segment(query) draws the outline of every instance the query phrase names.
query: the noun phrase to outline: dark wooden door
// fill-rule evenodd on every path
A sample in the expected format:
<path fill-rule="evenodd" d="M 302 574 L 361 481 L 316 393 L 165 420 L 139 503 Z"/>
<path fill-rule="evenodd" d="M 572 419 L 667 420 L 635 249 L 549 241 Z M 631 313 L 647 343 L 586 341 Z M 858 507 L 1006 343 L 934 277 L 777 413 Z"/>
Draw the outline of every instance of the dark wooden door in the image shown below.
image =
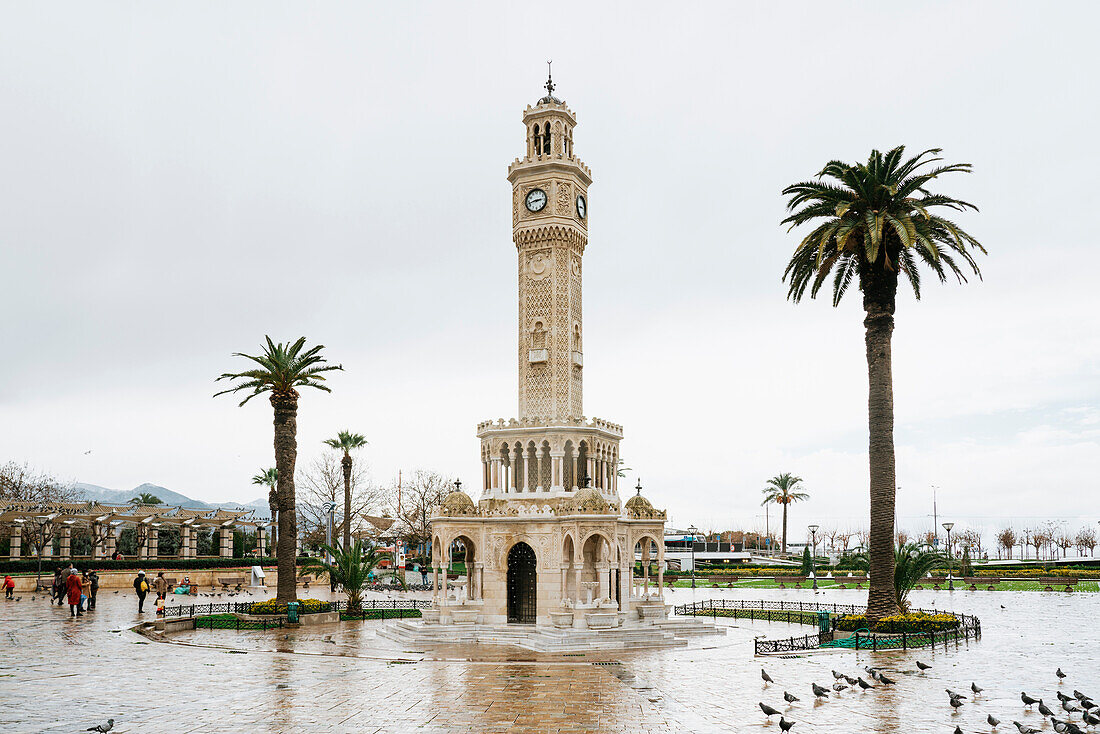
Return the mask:
<path fill-rule="evenodd" d="M 536 557 L 532 548 L 525 543 L 521 542 L 512 547 L 508 555 L 507 588 L 508 619 L 509 623 L 535 624 L 537 615 L 537 582 Z"/>

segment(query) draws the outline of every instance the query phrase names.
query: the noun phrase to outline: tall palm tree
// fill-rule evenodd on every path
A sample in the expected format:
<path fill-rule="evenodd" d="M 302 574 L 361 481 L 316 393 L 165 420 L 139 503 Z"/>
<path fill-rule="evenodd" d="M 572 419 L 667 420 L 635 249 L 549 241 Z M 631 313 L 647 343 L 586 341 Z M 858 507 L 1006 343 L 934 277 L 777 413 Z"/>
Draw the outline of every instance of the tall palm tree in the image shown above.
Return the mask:
<path fill-rule="evenodd" d="M 299 394 L 296 388 L 309 387 L 331 392 L 325 381 L 324 372 L 343 369 L 338 365 L 329 365 L 319 352 L 324 348 L 321 344 L 304 350 L 305 336 L 291 344 L 275 343 L 266 336 L 266 344 L 261 355 L 233 354 L 254 361 L 259 367 L 244 372 L 223 374 L 216 379 L 237 381 L 231 388 L 218 392 L 215 396 L 249 390 L 240 407 L 259 394 L 270 393 L 269 401 L 274 411 L 274 447 L 277 473 L 278 517 L 278 539 L 277 558 L 278 572 L 277 601 L 283 603 L 296 599 L 296 572 L 295 565 L 297 530 L 294 479 L 296 456 L 296 419 Z"/>
<path fill-rule="evenodd" d="M 253 476 L 251 483 L 268 487 L 268 496 L 271 524 L 273 531 L 276 526 L 278 514 L 278 497 L 277 492 L 278 470 L 274 467 L 270 467 Z M 273 549 L 277 550 L 275 543 L 277 535 L 269 540 Z"/>
<path fill-rule="evenodd" d="M 980 243 L 950 220 L 932 211 L 978 209 L 968 202 L 929 191 L 928 186 L 943 174 L 972 171 L 970 164 L 940 165 L 939 149 L 930 149 L 906 160 L 901 145 L 885 154 L 873 150 L 865 164 L 830 161 L 814 180 L 794 184 L 784 189 L 789 215 L 782 222 L 793 227 L 813 222 L 817 226 L 801 241 L 785 269 L 784 280 L 789 282 L 788 298 L 797 303 L 808 290 L 814 298 L 831 274 L 832 305 L 837 306 L 853 280 L 858 280 L 863 299 L 868 385 L 870 527 L 868 617 L 873 621 L 898 611 L 893 585 L 895 560 L 893 537 L 895 493 L 895 469 L 891 339 L 899 275 L 904 275 L 919 300 L 922 264 L 944 282 L 949 272 L 965 283 L 967 271 L 981 277 L 973 254 L 985 251 Z"/>
<path fill-rule="evenodd" d="M 163 503 L 161 499 L 152 493 L 146 492 L 142 492 L 129 500 L 129 504 L 140 505 L 159 505 Z"/>
<path fill-rule="evenodd" d="M 763 490 L 765 497 L 761 504 L 775 503 L 782 505 L 783 511 L 782 542 L 782 553 L 786 554 L 788 517 L 788 508 L 791 503 L 808 499 L 809 495 L 802 491 L 801 478 L 788 473 L 783 473 L 767 481 L 766 486 Z"/>
<path fill-rule="evenodd" d="M 344 504 L 343 545 L 346 549 L 351 546 L 352 497 L 351 490 L 352 464 L 351 451 L 365 446 L 367 442 L 364 436 L 346 431 L 340 431 L 335 438 L 327 439 L 323 442 L 331 448 L 344 452 L 341 461 L 344 483 Z"/>
<path fill-rule="evenodd" d="M 919 543 L 908 543 L 895 548 L 895 565 L 893 581 L 893 591 L 900 612 L 907 613 L 909 609 L 907 598 L 910 591 L 928 575 L 932 570 L 945 567 L 947 563 L 947 556 L 937 551 L 927 544 Z M 867 570 L 869 565 L 867 554 L 857 554 L 853 560 L 856 568 Z"/>

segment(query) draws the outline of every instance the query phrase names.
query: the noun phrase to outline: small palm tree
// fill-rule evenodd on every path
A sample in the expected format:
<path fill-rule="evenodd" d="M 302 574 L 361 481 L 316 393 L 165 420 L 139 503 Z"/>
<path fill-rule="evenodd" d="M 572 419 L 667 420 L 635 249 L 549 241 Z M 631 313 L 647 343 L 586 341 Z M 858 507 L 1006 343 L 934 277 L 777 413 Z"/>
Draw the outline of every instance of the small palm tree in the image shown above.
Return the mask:
<path fill-rule="evenodd" d="M 284 604 L 296 598 L 296 576 L 295 561 L 297 532 L 294 475 L 296 459 L 296 420 L 299 395 L 297 387 L 310 387 L 329 392 L 330 388 L 324 384 L 326 372 L 343 369 L 338 365 L 329 365 L 321 355 L 322 344 L 304 350 L 305 336 L 291 344 L 275 343 L 266 336 L 266 344 L 261 355 L 233 354 L 253 361 L 260 367 L 238 373 L 224 373 L 216 379 L 238 381 L 231 388 L 218 392 L 215 396 L 243 391 L 250 393 L 240 402 L 241 407 L 254 397 L 267 393 L 274 412 L 274 444 L 277 474 L 278 518 L 278 547 L 277 554 L 278 572 L 277 601 Z"/>
<path fill-rule="evenodd" d="M 130 504 L 139 505 L 158 505 L 162 504 L 162 500 L 154 494 L 147 492 L 141 492 L 129 501 Z"/>
<path fill-rule="evenodd" d="M 306 557 L 302 563 L 303 570 L 327 574 L 332 582 L 341 585 L 348 598 L 348 614 L 358 614 L 361 607 L 363 590 L 369 582 L 375 569 L 384 561 L 392 561 L 392 554 L 373 547 L 366 548 L 361 540 L 356 540 L 351 546 L 339 547 L 321 545 L 326 555 L 322 557 Z M 404 582 L 394 570 L 393 575 L 404 588 Z M 324 561 L 327 556 L 333 558 L 331 562 Z"/>
<path fill-rule="evenodd" d="M 276 467 L 270 467 L 253 476 L 252 483 L 256 485 L 266 486 L 268 489 L 268 496 L 271 525 L 272 530 L 276 529 L 277 517 L 278 498 L 277 493 L 278 471 Z M 276 537 L 270 538 L 272 548 L 277 554 Z"/>
<path fill-rule="evenodd" d="M 773 503 L 782 505 L 783 510 L 782 543 L 782 553 L 786 553 L 787 540 L 788 508 L 791 503 L 808 499 L 808 493 L 800 491 L 802 479 L 789 473 L 783 473 L 767 481 L 766 486 L 763 490 L 765 497 L 761 504 Z"/>
<path fill-rule="evenodd" d="M 327 439 L 323 442 L 331 448 L 344 452 L 341 460 L 344 483 L 344 515 L 343 544 L 345 548 L 351 545 L 352 498 L 351 489 L 352 465 L 351 451 L 365 446 L 367 442 L 364 436 L 346 431 L 340 431 L 336 438 Z"/>
<path fill-rule="evenodd" d="M 909 606 L 907 599 L 909 592 L 929 574 L 932 570 L 945 567 L 948 562 L 946 555 L 935 550 L 931 546 L 917 543 L 911 543 L 895 548 L 895 561 L 893 585 L 894 599 L 899 612 L 904 613 L 908 612 Z M 854 558 L 854 567 L 865 570 L 869 569 L 868 553 L 859 553 Z"/>
<path fill-rule="evenodd" d="M 837 306 L 853 281 L 857 281 L 863 297 L 866 354 L 869 384 L 868 400 L 870 524 L 870 573 L 867 617 L 872 622 L 898 612 L 891 586 L 894 562 L 895 453 L 893 440 L 892 337 L 898 280 L 903 274 L 920 299 L 920 266 L 927 267 L 942 283 L 950 273 L 965 283 L 967 270 L 981 277 L 973 253 L 985 251 L 981 244 L 955 223 L 933 211 L 977 209 L 968 202 L 929 191 L 928 186 L 945 173 L 970 172 L 970 164 L 939 165 L 941 149 L 931 149 L 905 160 L 901 145 L 885 154 L 873 150 L 865 164 L 830 161 L 814 181 L 799 182 L 784 189 L 790 213 L 782 222 L 793 227 L 812 223 L 817 225 L 798 245 L 783 274 L 789 282 L 788 299 L 798 303 L 807 291 L 814 298 L 831 275 L 832 305 Z"/>

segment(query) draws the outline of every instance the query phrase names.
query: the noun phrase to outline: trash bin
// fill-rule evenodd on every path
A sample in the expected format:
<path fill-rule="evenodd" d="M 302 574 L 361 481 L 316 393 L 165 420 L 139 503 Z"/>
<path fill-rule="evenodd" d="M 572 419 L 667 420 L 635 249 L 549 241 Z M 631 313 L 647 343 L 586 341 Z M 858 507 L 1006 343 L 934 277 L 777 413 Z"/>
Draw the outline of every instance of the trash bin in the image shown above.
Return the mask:
<path fill-rule="evenodd" d="M 819 632 L 825 633 L 830 631 L 830 612 L 823 610 L 818 610 L 818 620 Z"/>
<path fill-rule="evenodd" d="M 287 603 L 287 619 L 288 623 L 297 624 L 299 621 L 299 602 L 295 601 Z"/>

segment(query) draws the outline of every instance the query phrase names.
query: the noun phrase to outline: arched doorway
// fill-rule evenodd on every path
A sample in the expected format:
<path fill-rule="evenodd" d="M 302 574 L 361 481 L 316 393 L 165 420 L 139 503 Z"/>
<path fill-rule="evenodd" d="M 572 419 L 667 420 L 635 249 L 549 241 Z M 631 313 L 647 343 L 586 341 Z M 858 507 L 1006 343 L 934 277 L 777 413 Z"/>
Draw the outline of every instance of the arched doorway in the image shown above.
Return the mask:
<path fill-rule="evenodd" d="M 536 557 L 532 547 L 520 541 L 512 547 L 508 555 L 507 572 L 507 610 L 509 623 L 535 624 L 537 615 L 537 588 Z"/>

